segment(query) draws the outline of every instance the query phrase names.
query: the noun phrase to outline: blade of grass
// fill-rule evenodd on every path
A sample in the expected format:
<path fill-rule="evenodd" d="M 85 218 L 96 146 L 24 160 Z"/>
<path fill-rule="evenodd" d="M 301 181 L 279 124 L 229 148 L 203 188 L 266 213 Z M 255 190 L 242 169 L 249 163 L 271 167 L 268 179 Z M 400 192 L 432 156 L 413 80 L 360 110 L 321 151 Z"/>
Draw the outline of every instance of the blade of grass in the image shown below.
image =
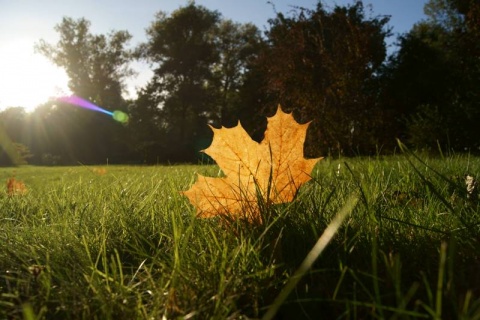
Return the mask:
<path fill-rule="evenodd" d="M 441 319 L 442 311 L 442 306 L 443 286 L 445 270 L 445 267 L 447 251 L 447 244 L 448 243 L 444 242 L 441 244 L 440 255 L 440 261 L 439 266 L 437 286 L 436 295 L 436 301 L 435 318 L 437 319 Z"/>
<path fill-rule="evenodd" d="M 276 314 L 283 303 L 301 279 L 313 265 L 313 264 L 323 251 L 336 233 L 344 220 L 351 212 L 355 207 L 358 201 L 358 195 L 352 195 L 347 201 L 345 205 L 340 209 L 331 223 L 327 227 L 321 237 L 319 238 L 314 246 L 307 255 L 299 267 L 276 298 L 262 319 L 267 320 L 273 319 Z"/>

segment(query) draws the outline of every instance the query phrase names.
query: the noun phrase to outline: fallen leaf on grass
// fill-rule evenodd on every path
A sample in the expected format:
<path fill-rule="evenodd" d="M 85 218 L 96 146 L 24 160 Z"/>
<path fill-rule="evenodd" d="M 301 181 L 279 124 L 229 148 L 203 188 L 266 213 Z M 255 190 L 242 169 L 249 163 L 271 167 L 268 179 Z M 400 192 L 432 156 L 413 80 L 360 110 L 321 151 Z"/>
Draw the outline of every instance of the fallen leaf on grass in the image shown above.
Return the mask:
<path fill-rule="evenodd" d="M 25 195 L 28 191 L 28 190 L 23 182 L 15 179 L 14 177 L 7 179 L 7 194 L 10 196 L 21 195 Z"/>
<path fill-rule="evenodd" d="M 92 169 L 93 173 L 94 173 L 98 175 L 105 175 L 107 172 L 108 171 L 104 168 L 94 168 Z"/>
<path fill-rule="evenodd" d="M 251 222 L 261 223 L 260 206 L 290 202 L 294 199 L 300 186 L 311 179 L 310 175 L 315 165 L 321 158 L 311 159 L 305 159 L 303 153 L 305 137 L 309 123 L 303 124 L 297 123 L 291 114 L 284 113 L 279 106 L 275 115 L 269 118 L 264 138 L 260 143 L 254 142 L 240 124 L 232 128 L 212 128 L 214 135 L 212 143 L 204 152 L 215 160 L 226 176 L 222 178 L 215 178 L 199 175 L 196 183 L 189 190 L 182 192 L 197 209 L 198 216 L 207 218 L 222 215 L 245 219 Z"/>

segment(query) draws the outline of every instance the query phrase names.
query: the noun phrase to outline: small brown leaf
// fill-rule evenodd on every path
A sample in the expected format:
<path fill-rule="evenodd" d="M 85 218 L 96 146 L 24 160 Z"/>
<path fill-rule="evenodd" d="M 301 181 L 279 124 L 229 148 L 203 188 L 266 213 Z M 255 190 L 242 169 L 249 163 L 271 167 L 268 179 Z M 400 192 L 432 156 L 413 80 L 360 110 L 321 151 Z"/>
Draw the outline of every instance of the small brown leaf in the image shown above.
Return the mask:
<path fill-rule="evenodd" d="M 21 195 L 25 195 L 28 191 L 25 185 L 22 181 L 17 180 L 13 177 L 7 180 L 7 194 L 10 196 Z"/>
<path fill-rule="evenodd" d="M 108 171 L 104 168 L 93 168 L 92 171 L 94 173 L 101 176 L 106 174 L 107 172 Z"/>

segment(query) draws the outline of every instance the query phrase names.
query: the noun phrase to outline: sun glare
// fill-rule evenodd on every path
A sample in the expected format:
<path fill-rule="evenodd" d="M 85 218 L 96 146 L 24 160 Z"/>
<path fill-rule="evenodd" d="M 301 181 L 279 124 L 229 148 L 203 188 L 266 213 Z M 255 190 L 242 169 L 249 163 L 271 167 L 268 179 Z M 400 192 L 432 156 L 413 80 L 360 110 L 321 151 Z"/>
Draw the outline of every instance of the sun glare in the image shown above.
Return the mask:
<path fill-rule="evenodd" d="M 0 68 L 1 72 L 0 81 L 0 110 L 10 107 L 23 107 L 27 112 L 31 112 L 38 106 L 46 102 L 51 98 L 70 94 L 67 85 L 68 79 L 66 73 L 61 69 L 54 65 L 42 55 L 34 53 L 33 44 L 25 42 L 16 42 L 7 45 L 3 44 L 0 53 Z"/>

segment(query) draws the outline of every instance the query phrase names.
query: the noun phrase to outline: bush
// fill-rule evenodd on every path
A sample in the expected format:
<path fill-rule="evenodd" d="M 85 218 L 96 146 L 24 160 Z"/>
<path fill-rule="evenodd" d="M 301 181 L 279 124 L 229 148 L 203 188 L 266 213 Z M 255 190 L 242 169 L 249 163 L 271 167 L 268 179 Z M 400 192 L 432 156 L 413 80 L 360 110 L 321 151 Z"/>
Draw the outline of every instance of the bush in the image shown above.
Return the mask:
<path fill-rule="evenodd" d="M 2 147 L 0 155 L 0 166 L 14 166 L 28 164 L 27 159 L 31 158 L 32 156 L 28 147 L 20 143 L 11 142 L 7 143 L 2 143 L 1 146 Z"/>

